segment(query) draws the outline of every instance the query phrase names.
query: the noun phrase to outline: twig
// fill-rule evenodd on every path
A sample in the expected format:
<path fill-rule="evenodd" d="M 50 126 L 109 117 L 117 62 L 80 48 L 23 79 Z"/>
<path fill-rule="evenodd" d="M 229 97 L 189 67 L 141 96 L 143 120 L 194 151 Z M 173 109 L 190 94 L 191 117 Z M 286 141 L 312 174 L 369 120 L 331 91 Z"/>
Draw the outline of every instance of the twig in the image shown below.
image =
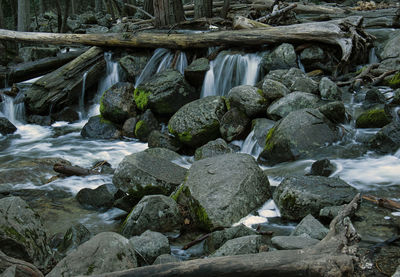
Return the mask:
<path fill-rule="evenodd" d="M 258 18 L 256 21 L 265 23 L 266 22 L 271 19 L 279 16 L 297 7 L 297 4 L 294 3 L 286 7 L 281 9 L 282 10 L 274 10 L 272 13 L 262 17 Z"/>
<path fill-rule="evenodd" d="M 211 234 L 212 233 L 208 233 L 208 234 L 203 235 L 190 242 L 184 246 L 183 246 L 182 250 L 186 250 L 191 247 L 199 243 L 208 238 Z"/>
<path fill-rule="evenodd" d="M 124 5 L 138 10 L 146 15 L 152 19 L 155 19 L 155 17 L 149 13 L 142 9 L 134 5 L 125 3 Z"/>
<path fill-rule="evenodd" d="M 379 76 L 375 78 L 373 78 L 372 85 L 376 85 L 382 81 L 385 77 L 390 75 L 398 71 L 396 70 L 391 70 L 383 73 Z"/>
<path fill-rule="evenodd" d="M 400 203 L 389 199 L 383 198 L 379 198 L 372 195 L 363 195 L 362 198 L 363 199 L 374 203 L 381 207 L 382 207 L 394 210 L 400 209 Z"/>

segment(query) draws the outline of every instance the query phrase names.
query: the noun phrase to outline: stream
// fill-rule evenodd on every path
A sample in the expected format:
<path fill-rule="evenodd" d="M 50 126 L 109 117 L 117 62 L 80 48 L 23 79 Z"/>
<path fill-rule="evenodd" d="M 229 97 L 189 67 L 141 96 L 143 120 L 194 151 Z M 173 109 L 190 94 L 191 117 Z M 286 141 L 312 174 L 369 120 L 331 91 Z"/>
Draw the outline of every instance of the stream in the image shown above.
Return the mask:
<path fill-rule="evenodd" d="M 91 140 L 82 138 L 80 132 L 89 117 L 99 113 L 99 102 L 102 92 L 121 79 L 120 69 L 117 62 L 112 60 L 112 53 L 104 53 L 107 66 L 105 75 L 99 80 L 98 92 L 90 104 L 85 97 L 85 88 L 82 89 L 82 101 L 78 109 L 82 115 L 80 121 L 72 124 L 64 122 L 56 122 L 50 126 L 26 124 L 24 116 L 24 105 L 17 98 L 13 99 L 2 94 L 3 100 L 0 104 L 0 115 L 8 118 L 18 129 L 13 135 L 0 136 L 0 192 L 15 191 L 31 200 L 30 204 L 42 217 L 51 235 L 59 232 L 64 233 L 68 227 L 78 222 L 83 224 L 94 234 L 104 231 L 118 230 L 120 222 L 113 219 L 126 213 L 116 208 L 105 211 L 88 210 L 81 207 L 74 198 L 78 191 L 83 188 L 93 188 L 112 182 L 112 175 L 94 175 L 83 177 L 74 176 L 46 183 L 56 173 L 49 169 L 43 168 L 37 163 L 37 159 L 52 158 L 63 158 L 75 165 L 88 168 L 98 161 L 106 160 L 115 169 L 124 156 L 147 149 L 147 145 L 134 139 L 113 140 Z M 332 176 L 341 178 L 360 191 L 400 201 L 399 179 L 400 165 L 400 149 L 393 155 L 380 155 L 371 151 L 364 153 L 361 149 L 361 143 L 376 133 L 380 129 L 356 129 L 353 119 L 341 127 L 345 130 L 342 140 L 324 150 L 320 155 L 311 159 L 279 164 L 273 167 L 261 167 L 268 174 L 271 185 L 277 186 L 284 177 L 291 174 L 303 175 L 309 171 L 312 163 L 318 159 L 328 157 L 336 168 Z M 204 81 L 202 91 L 202 97 L 214 95 L 217 90 L 221 95 L 226 95 L 231 87 L 243 84 L 255 85 L 259 79 L 260 69 L 261 53 L 244 54 L 235 52 L 223 51 L 211 64 Z M 239 222 L 250 225 L 270 222 L 281 228 L 293 229 L 293 225 L 282 225 L 279 221 L 279 211 L 271 199 L 255 213 L 244 218 Z M 167 49 L 157 49 L 140 76 L 136 79 L 136 86 L 154 74 L 170 66 L 173 55 Z M 257 144 L 252 131 L 245 140 L 232 143 L 241 148 L 240 152 L 251 154 L 256 158 L 263 148 Z M 346 94 L 343 99 L 347 110 L 354 118 L 360 111 L 362 95 Z M 187 64 L 187 59 L 183 52 L 176 66 L 182 73 Z M 191 157 L 185 157 L 177 163 L 190 168 Z M 19 85 L 21 95 L 31 82 L 26 82 Z M 385 87 L 379 87 L 390 98 L 391 90 Z M 391 216 L 400 216 L 394 212 Z"/>

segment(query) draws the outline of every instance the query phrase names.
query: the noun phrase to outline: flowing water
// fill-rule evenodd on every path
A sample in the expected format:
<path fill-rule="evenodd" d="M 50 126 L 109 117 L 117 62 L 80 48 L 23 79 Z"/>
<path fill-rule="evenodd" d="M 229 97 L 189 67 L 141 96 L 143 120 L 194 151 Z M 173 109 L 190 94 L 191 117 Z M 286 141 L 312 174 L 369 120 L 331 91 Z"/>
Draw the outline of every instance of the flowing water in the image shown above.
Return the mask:
<path fill-rule="evenodd" d="M 45 219 L 45 224 L 51 233 L 64 232 L 68 227 L 77 222 L 83 223 L 94 233 L 115 229 L 119 226 L 113 218 L 123 213 L 120 209 L 113 209 L 103 212 L 82 209 L 73 197 L 81 188 L 95 188 L 100 185 L 112 182 L 112 175 L 96 175 L 84 177 L 69 177 L 46 183 L 55 173 L 41 164 L 37 159 L 50 158 L 61 158 L 69 161 L 74 165 L 89 168 L 97 161 L 106 160 L 115 168 L 125 155 L 141 151 L 147 148 L 147 144 L 141 143 L 135 140 L 121 140 L 113 141 L 84 139 L 80 135 L 80 130 L 88 120 L 86 116 L 92 116 L 99 113 L 99 102 L 102 92 L 120 80 L 118 64 L 112 61 L 111 52 L 104 55 L 107 64 L 106 75 L 99 82 L 97 95 L 93 98 L 93 104 L 87 112 L 82 109 L 82 121 L 70 125 L 64 122 L 56 122 L 51 126 L 25 125 L 23 101 L 19 97 L 13 98 L 3 95 L 0 105 L 0 115 L 8 118 L 18 129 L 14 135 L 0 136 L 0 193 L 11 190 L 45 191 L 46 195 L 39 195 L 33 205 Z M 343 125 L 344 133 L 343 140 L 334 145 L 321 155 L 330 158 L 336 169 L 333 175 L 342 178 L 351 185 L 364 192 L 373 192 L 378 196 L 400 199 L 399 181 L 400 163 L 400 151 L 392 155 L 381 155 L 371 152 L 360 154 L 355 150 L 355 155 L 348 157 L 340 153 L 355 148 L 379 130 L 377 129 L 355 129 L 354 120 L 361 108 L 362 95 L 346 94 L 344 100 L 347 110 L 352 117 L 348 124 Z M 202 95 L 225 95 L 231 87 L 242 84 L 254 85 L 259 77 L 260 54 L 245 54 L 230 52 L 222 52 L 212 63 L 204 81 Z M 303 175 L 308 172 L 311 165 L 318 157 L 311 159 L 279 164 L 273 167 L 263 167 L 269 177 L 270 184 L 275 187 L 287 174 L 298 174 Z M 153 74 L 169 67 L 174 55 L 166 49 L 157 49 L 141 75 L 136 82 L 136 85 Z M 273 201 L 268 201 L 262 208 L 240 221 L 249 226 L 258 223 L 270 222 L 272 225 L 283 226 L 276 220 L 280 214 Z M 253 132 L 245 140 L 234 142 L 241 147 L 241 152 L 250 154 L 257 157 L 262 149 L 262 145 L 258 145 Z M 187 63 L 186 56 L 182 51 L 177 60 L 178 69 L 183 71 Z M 192 156 L 175 162 L 188 169 L 193 161 Z M 294 229 L 291 224 L 281 228 Z M 82 90 L 82 99 L 84 99 L 85 89 L 83 85 Z"/>

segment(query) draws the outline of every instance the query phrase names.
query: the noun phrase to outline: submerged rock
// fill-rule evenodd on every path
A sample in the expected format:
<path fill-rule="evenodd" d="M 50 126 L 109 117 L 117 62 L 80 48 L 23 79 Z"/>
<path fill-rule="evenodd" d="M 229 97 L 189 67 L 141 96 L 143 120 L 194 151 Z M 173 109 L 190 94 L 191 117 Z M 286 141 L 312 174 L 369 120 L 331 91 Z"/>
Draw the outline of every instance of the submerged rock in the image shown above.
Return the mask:
<path fill-rule="evenodd" d="M 268 179 L 259 167 L 252 156 L 245 154 L 226 154 L 222 155 L 195 161 L 191 167 L 185 181 L 173 198 L 177 199 L 178 203 L 188 208 L 193 223 L 197 226 L 203 229 L 208 230 L 219 227 L 229 227 L 256 208 L 262 205 L 271 196 Z"/>
<path fill-rule="evenodd" d="M 175 70 L 167 70 L 153 76 L 150 80 L 139 85 L 134 94 L 135 101 L 139 109 L 142 110 L 149 108 L 155 113 L 163 115 L 171 115 L 178 111 L 184 105 L 194 100 L 199 98 L 199 94 L 184 78 L 182 74 Z"/>
<path fill-rule="evenodd" d="M 168 126 L 170 133 L 178 137 L 181 142 L 192 147 L 198 147 L 206 143 L 219 137 L 220 135 L 219 129 L 220 125 L 220 121 L 226 110 L 225 103 L 222 97 L 216 96 L 210 96 L 192 102 L 184 106 L 175 113 L 170 120 Z"/>
<path fill-rule="evenodd" d="M 280 211 L 283 218 L 291 220 L 299 221 L 310 213 L 315 217 L 318 217 L 321 209 L 328 206 L 336 206 L 349 203 L 357 192 L 358 191 L 339 178 L 330 178 L 319 176 L 297 176 L 295 177 L 289 177 L 284 179 L 275 190 L 273 196 L 274 200 Z"/>
<path fill-rule="evenodd" d="M 163 254 L 170 254 L 170 248 L 168 238 L 160 233 L 148 230 L 141 235 L 142 236 L 137 236 L 133 237 L 129 240 L 132 246 L 134 247 L 135 251 L 139 253 L 139 257 L 142 257 L 141 265 L 151 265 L 155 260 L 159 256 Z"/>
<path fill-rule="evenodd" d="M 100 103 L 100 112 L 102 117 L 113 122 L 117 124 L 123 124 L 128 118 L 136 116 L 136 105 L 133 96 L 134 88 L 131 83 L 124 83 L 120 82 L 115 84 L 110 88 L 106 90 L 101 98 Z"/>
<path fill-rule="evenodd" d="M 217 140 L 211 141 L 197 149 L 196 149 L 194 157 L 195 160 L 200 160 L 206 158 L 212 157 L 229 153 L 232 153 L 233 151 L 228 145 L 224 139 L 218 138 Z"/>
<path fill-rule="evenodd" d="M 311 168 L 310 175 L 319 176 L 323 176 L 328 177 L 334 172 L 335 168 L 335 166 L 327 159 L 321 159 L 323 160 L 318 160 L 312 164 Z"/>
<path fill-rule="evenodd" d="M 53 253 L 47 243 L 47 235 L 39 215 L 32 210 L 25 201 L 18 197 L 5 197 L 0 200 L 0 250 L 10 257 L 23 260 L 32 263 L 41 270 L 45 270 L 48 265 Z"/>
<path fill-rule="evenodd" d="M 144 196 L 140 201 L 133 209 L 126 219 L 122 227 L 122 234 L 127 237 L 129 237 L 142 234 L 144 231 L 149 230 L 160 232 L 169 232 L 179 230 L 182 222 L 182 218 L 179 212 L 177 203 L 172 198 L 162 195 L 150 195 L 148 196 Z"/>
<path fill-rule="evenodd" d="M 301 110 L 293 111 L 271 128 L 267 136 L 264 151 L 260 154 L 259 159 L 262 163 L 269 165 L 273 165 L 281 162 L 297 160 L 297 159 L 311 156 L 317 149 L 326 145 L 332 143 L 338 139 L 338 134 L 331 122 L 321 113 L 317 110 L 313 109 L 303 109 Z"/>
<path fill-rule="evenodd" d="M 120 137 L 121 133 L 115 125 L 110 121 L 106 120 L 101 117 L 101 115 L 97 115 L 99 116 L 94 116 L 89 118 L 89 120 L 82 129 L 81 131 L 81 135 L 82 137 L 98 139 L 116 139 Z"/>
<path fill-rule="evenodd" d="M 94 275 L 134 268 L 137 267 L 137 261 L 133 245 L 125 237 L 113 232 L 104 232 L 97 235 L 81 245 L 59 262 L 47 276 L 50 277 L 56 277 L 63 276 L 65 277 L 83 275 Z"/>
<path fill-rule="evenodd" d="M 167 149 L 157 148 L 151 148 L 144 151 L 132 154 L 125 157 L 118 166 L 113 177 L 113 182 L 115 186 L 130 194 L 130 195 L 136 203 L 145 195 L 154 194 L 158 194 L 169 195 L 176 187 L 182 183 L 188 170 L 172 162 L 172 160 L 178 159 L 181 157 L 174 152 Z"/>
<path fill-rule="evenodd" d="M 4 117 L 0 117 L 0 134 L 5 135 L 14 133 L 17 129 L 8 119 Z"/>
<path fill-rule="evenodd" d="M 235 255 L 254 254 L 259 252 L 259 249 L 262 243 L 262 236 L 258 235 L 252 235 L 248 236 L 244 236 L 229 240 L 224 244 L 214 253 L 210 257 L 232 256 Z"/>

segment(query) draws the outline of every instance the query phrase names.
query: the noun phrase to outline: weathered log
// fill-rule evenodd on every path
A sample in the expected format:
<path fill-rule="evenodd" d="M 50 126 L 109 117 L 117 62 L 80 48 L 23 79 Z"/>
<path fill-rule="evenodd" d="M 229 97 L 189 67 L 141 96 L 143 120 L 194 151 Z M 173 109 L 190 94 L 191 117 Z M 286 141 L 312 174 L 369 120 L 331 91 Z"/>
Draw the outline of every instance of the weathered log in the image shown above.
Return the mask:
<path fill-rule="evenodd" d="M 52 167 L 54 171 L 62 174 L 68 176 L 81 176 L 94 175 L 99 174 L 98 172 L 88 169 L 77 166 L 73 166 L 60 164 L 56 164 Z"/>
<path fill-rule="evenodd" d="M 4 83 L 4 79 L 10 84 L 19 82 L 31 79 L 48 73 L 60 67 L 74 59 L 80 55 L 85 51 L 82 50 L 59 54 L 55 57 L 51 57 L 40 59 L 38 60 L 14 65 L 0 69 L 0 89 Z"/>
<path fill-rule="evenodd" d="M 8 256 L 0 250 L 0 272 L 2 272 L 6 270 L 11 267 L 15 266 L 15 272 L 16 272 L 15 276 L 24 276 L 39 277 L 43 277 L 43 275 L 33 264 L 17 259 Z"/>
<path fill-rule="evenodd" d="M 331 14 L 342 15 L 348 10 L 346 9 L 337 7 L 333 7 L 324 5 L 318 5 L 310 4 L 306 5 L 298 2 L 295 2 L 296 6 L 293 10 L 298 14 Z M 275 0 L 254 0 L 252 6 L 252 8 L 259 10 L 270 10 L 274 4 Z"/>
<path fill-rule="evenodd" d="M 262 28 L 246 30 L 242 30 L 210 32 L 191 34 L 170 34 L 149 32 L 110 34 L 63 34 L 19 32 L 7 30 L 0 30 L 0 40 L 10 40 L 33 43 L 37 42 L 53 44 L 78 44 L 98 46 L 119 47 L 143 47 L 157 48 L 162 47 L 175 49 L 178 48 L 203 48 L 213 46 L 258 46 L 266 44 L 274 44 L 286 42 L 316 42 L 337 45 L 342 49 L 342 62 L 348 62 L 352 52 L 360 54 L 365 53 L 370 44 L 371 37 L 358 29 L 362 22 L 362 17 L 348 17 L 346 18 L 324 22 L 297 24 L 289 26 L 279 26 L 272 28 Z"/>
<path fill-rule="evenodd" d="M 123 271 L 99 275 L 99 277 L 132 277 L 151 276 L 155 277 L 182 276 L 188 277 L 209 276 L 222 276 L 226 277 L 231 276 L 286 276 L 353 276 L 354 271 L 353 256 L 355 246 L 351 246 L 355 243 L 359 241 L 359 237 L 351 223 L 348 216 L 353 213 L 358 207 L 358 203 L 360 199 L 359 193 L 338 215 L 330 224 L 330 230 L 327 236 L 320 242 L 317 245 L 299 250 L 282 250 L 255 254 L 221 257 L 216 258 L 200 259 L 177 263 L 171 263 L 144 267 Z"/>
<path fill-rule="evenodd" d="M 257 19 L 256 21 L 265 23 L 272 19 L 280 16 L 292 10 L 297 7 L 297 4 L 293 3 L 295 4 L 292 4 L 279 10 L 273 11 L 272 13 Z"/>
<path fill-rule="evenodd" d="M 272 26 L 253 20 L 252 20 L 242 16 L 235 16 L 233 23 L 233 28 L 238 30 L 240 29 L 244 29 L 263 28 L 272 27 Z"/>

